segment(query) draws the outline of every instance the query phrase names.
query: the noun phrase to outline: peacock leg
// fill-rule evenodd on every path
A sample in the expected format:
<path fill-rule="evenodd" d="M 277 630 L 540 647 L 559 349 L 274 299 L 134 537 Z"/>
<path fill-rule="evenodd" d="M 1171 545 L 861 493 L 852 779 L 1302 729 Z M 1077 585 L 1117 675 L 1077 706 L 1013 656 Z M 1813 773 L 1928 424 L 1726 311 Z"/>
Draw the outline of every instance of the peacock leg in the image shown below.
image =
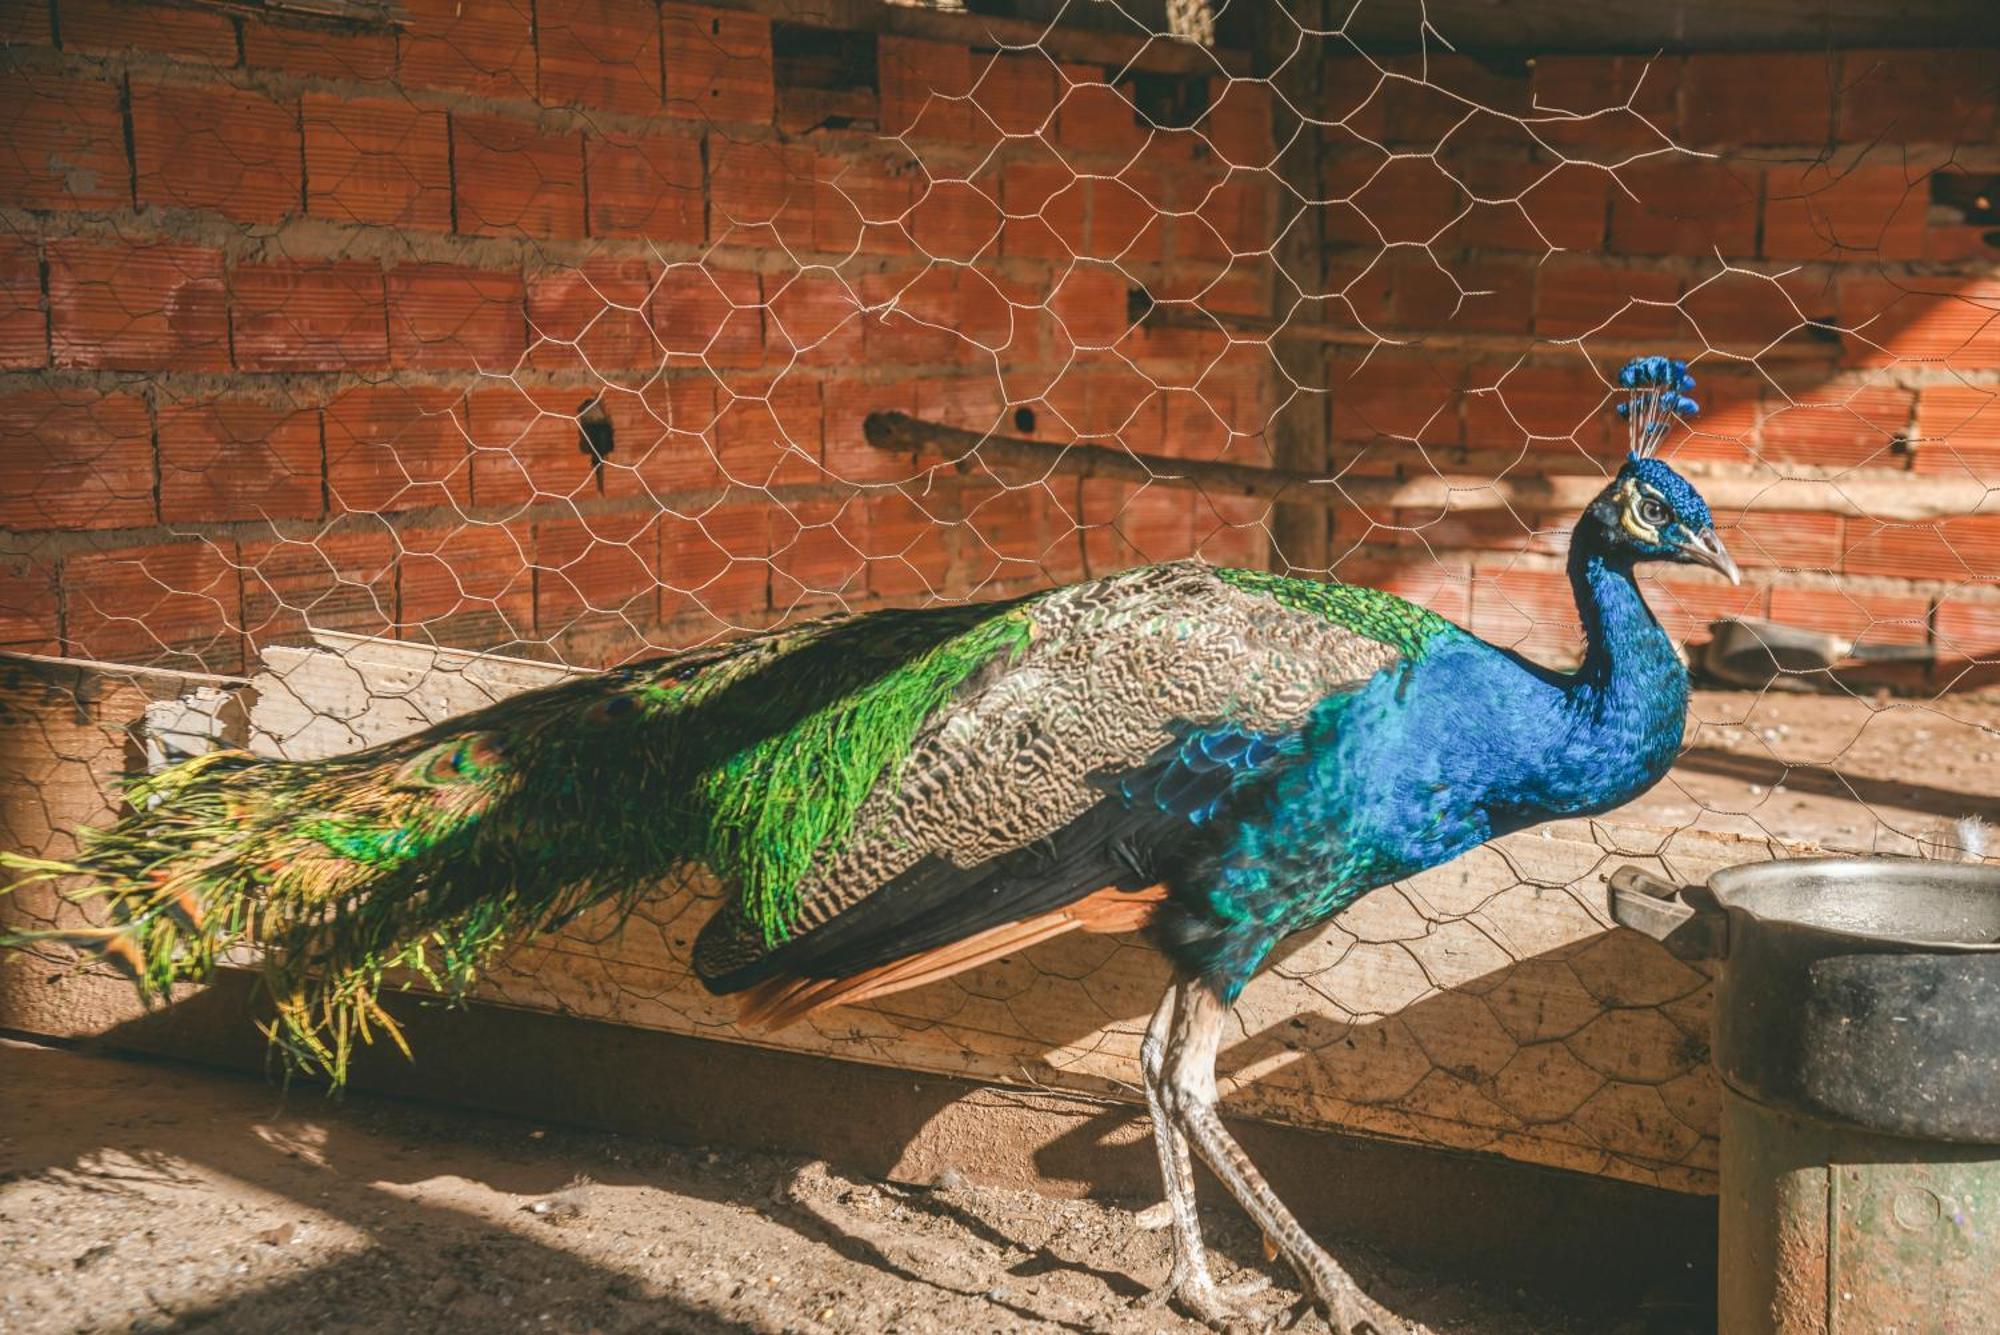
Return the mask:
<path fill-rule="evenodd" d="M 1368 1297 L 1332 1256 L 1317 1244 L 1284 1205 L 1225 1128 L 1216 1109 L 1215 1060 L 1229 1007 L 1204 983 L 1188 980 L 1177 987 L 1178 1002 L 1167 1046 L 1161 1096 L 1171 1120 L 1299 1274 L 1311 1298 L 1339 1335 L 1398 1335 L 1423 1329 L 1398 1319 Z"/>
<path fill-rule="evenodd" d="M 1139 1301 L 1150 1307 L 1177 1297 L 1194 1317 L 1216 1327 L 1225 1327 L 1236 1317 L 1232 1302 L 1269 1287 L 1264 1279 L 1225 1288 L 1216 1284 L 1210 1273 L 1197 1212 L 1195 1181 L 1186 1137 L 1169 1116 L 1164 1101 L 1163 1087 L 1167 1050 L 1180 989 L 1169 988 L 1151 1020 L 1141 1047 L 1142 1074 L 1173 1232 L 1173 1263 L 1169 1278 Z"/>

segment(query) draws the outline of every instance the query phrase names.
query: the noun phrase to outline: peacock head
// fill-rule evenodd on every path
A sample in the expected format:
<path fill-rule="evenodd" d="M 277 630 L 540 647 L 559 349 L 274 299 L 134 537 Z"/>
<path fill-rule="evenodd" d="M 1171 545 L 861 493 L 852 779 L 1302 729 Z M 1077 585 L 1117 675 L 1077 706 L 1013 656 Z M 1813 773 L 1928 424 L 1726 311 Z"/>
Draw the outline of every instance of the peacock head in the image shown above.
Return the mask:
<path fill-rule="evenodd" d="M 1618 379 L 1628 398 L 1617 407 L 1630 429 L 1630 455 L 1611 483 L 1588 507 L 1583 522 L 1599 531 L 1593 535 L 1605 549 L 1624 553 L 1634 560 L 1661 560 L 1708 566 L 1738 584 L 1741 573 L 1716 534 L 1709 507 L 1693 486 L 1655 454 L 1675 417 L 1693 417 L 1699 405 L 1684 392 L 1696 384 L 1684 362 L 1660 356 L 1636 358 L 1623 368 Z"/>

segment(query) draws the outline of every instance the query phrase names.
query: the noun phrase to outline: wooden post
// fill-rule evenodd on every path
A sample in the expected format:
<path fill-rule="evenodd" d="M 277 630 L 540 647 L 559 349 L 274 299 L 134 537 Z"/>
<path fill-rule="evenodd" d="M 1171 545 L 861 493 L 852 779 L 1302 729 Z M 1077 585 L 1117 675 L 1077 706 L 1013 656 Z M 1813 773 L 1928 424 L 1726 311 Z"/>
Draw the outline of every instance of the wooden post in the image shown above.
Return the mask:
<path fill-rule="evenodd" d="M 1273 388 L 1282 403 L 1271 424 L 1274 463 L 1280 471 L 1322 477 L 1330 473 L 1330 349 L 1316 343 L 1286 340 L 1271 349 L 1279 369 Z M 1270 76 L 1291 105 L 1316 113 L 1323 104 L 1326 63 L 1315 51 L 1287 62 L 1297 43 L 1297 30 L 1289 17 L 1259 5 L 1253 61 L 1256 73 Z M 1326 573 L 1331 562 L 1333 514 L 1325 505 L 1280 503 L 1271 512 L 1272 569 L 1282 572 Z M 1271 295 L 1273 317 L 1283 318 L 1294 304 L 1290 284 L 1311 295 L 1326 291 L 1325 209 L 1305 203 L 1303 216 L 1283 231 L 1273 258 L 1290 281 L 1277 280 Z M 1312 121 L 1295 126 L 1283 100 L 1274 100 L 1273 142 L 1286 146 L 1276 163 L 1277 173 L 1308 201 L 1324 198 L 1321 131 Z M 1293 0 L 1298 19 L 1315 31 L 1331 31 L 1327 0 Z M 1284 208 L 1292 196 L 1275 191 L 1277 207 Z"/>

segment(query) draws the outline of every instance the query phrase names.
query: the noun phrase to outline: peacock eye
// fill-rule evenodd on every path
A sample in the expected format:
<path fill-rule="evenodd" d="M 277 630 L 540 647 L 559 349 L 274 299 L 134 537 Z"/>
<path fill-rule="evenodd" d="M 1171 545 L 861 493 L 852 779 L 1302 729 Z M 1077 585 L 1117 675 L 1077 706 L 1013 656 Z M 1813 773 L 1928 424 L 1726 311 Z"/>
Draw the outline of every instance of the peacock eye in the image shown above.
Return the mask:
<path fill-rule="evenodd" d="M 1654 498 L 1640 498 L 1637 509 L 1638 517 L 1646 526 L 1657 530 L 1667 524 L 1671 518 L 1671 513 L 1666 505 Z"/>

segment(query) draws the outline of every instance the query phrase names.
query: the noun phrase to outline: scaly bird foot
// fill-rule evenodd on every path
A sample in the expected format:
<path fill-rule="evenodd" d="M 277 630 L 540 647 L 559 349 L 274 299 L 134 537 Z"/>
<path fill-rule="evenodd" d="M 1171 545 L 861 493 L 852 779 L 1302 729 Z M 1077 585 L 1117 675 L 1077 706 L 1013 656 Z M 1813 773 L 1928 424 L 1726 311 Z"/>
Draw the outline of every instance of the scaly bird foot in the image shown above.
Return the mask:
<path fill-rule="evenodd" d="M 1268 1324 L 1242 1313 L 1239 1303 L 1271 1288 L 1269 1279 L 1262 1276 L 1240 1283 L 1224 1286 L 1218 1285 L 1204 1272 L 1184 1271 L 1177 1266 L 1168 1279 L 1134 1302 L 1134 1306 L 1146 1308 L 1158 1307 L 1176 1299 L 1191 1316 L 1218 1331 L 1228 1331 L 1259 1327 Z"/>
<path fill-rule="evenodd" d="M 1335 1335 L 1431 1335 L 1427 1327 L 1398 1317 L 1368 1297 L 1345 1271 L 1328 1256 L 1322 1253 L 1301 1263 L 1294 1259 L 1312 1305 L 1328 1323 Z"/>

